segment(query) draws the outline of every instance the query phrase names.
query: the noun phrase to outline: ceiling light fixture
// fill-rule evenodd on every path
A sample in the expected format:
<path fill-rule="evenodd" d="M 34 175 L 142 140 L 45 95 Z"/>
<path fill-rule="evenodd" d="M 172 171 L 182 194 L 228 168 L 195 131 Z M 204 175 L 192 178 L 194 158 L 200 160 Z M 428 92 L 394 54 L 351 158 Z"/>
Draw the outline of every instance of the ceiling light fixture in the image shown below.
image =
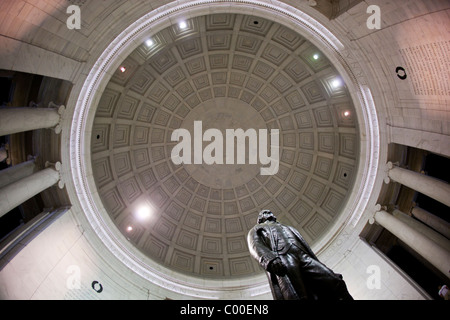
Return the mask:
<path fill-rule="evenodd" d="M 126 230 L 129 232 L 130 232 L 134 229 L 133 228 L 132 226 L 128 226 Z"/>
<path fill-rule="evenodd" d="M 154 43 L 152 39 L 149 39 L 145 41 L 146 46 L 149 47 L 153 45 Z"/>
<path fill-rule="evenodd" d="M 313 55 L 314 60 L 318 60 L 319 58 L 319 53 L 318 55 L 317 53 Z"/>
<path fill-rule="evenodd" d="M 345 116 L 343 117 L 347 117 L 351 114 L 350 113 L 349 111 L 345 111 L 343 115 Z"/>
<path fill-rule="evenodd" d="M 182 30 L 187 28 L 187 23 L 185 21 L 181 21 L 179 24 L 179 28 Z"/>
<path fill-rule="evenodd" d="M 123 74 L 126 70 L 127 69 L 123 66 L 122 67 L 121 65 L 120 70 Z"/>
<path fill-rule="evenodd" d="M 137 209 L 136 214 L 137 218 L 141 220 L 145 220 L 149 218 L 151 214 L 151 210 L 149 206 L 145 205 L 143 205 Z"/>
<path fill-rule="evenodd" d="M 331 86 L 335 89 L 338 88 L 342 86 L 342 81 L 339 79 L 335 79 L 331 82 Z"/>

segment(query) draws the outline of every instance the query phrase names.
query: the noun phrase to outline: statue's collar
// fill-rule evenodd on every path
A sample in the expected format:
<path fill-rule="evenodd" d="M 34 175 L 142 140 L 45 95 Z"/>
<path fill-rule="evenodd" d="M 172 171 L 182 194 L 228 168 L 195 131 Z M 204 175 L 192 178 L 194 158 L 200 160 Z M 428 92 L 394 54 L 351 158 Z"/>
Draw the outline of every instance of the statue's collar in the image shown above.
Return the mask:
<path fill-rule="evenodd" d="M 275 221 L 267 220 L 262 223 L 263 225 L 266 224 L 277 224 L 280 222 Z"/>

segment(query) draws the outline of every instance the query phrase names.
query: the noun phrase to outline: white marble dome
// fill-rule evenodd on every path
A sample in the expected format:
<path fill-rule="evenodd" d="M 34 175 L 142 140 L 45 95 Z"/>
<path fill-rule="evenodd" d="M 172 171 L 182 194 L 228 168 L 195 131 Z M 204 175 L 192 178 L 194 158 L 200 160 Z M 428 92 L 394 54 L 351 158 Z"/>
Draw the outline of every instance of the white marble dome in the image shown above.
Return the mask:
<path fill-rule="evenodd" d="M 174 270 L 191 275 L 210 278 L 230 278 L 253 276 L 261 272 L 257 263 L 250 257 L 246 240 L 247 232 L 255 223 L 258 212 L 266 208 L 272 210 L 281 221 L 297 228 L 312 245 L 325 234 L 340 215 L 353 187 L 359 158 L 359 139 L 357 119 L 352 99 L 341 76 L 326 55 L 300 34 L 274 21 L 251 15 L 221 13 L 200 16 L 184 20 L 185 26 L 175 23 L 152 35 L 122 61 L 106 86 L 96 107 L 91 139 L 92 167 L 97 188 L 105 209 L 116 226 L 131 243 L 152 260 Z M 223 165 L 191 164 L 175 165 L 171 159 L 171 151 L 176 144 L 171 138 L 172 131 L 179 128 L 192 128 L 194 121 L 202 121 L 204 129 L 280 129 L 279 171 L 274 175 L 260 175 L 260 164 Z M 142 205 L 151 208 L 150 219 L 140 220 L 137 214 Z"/>

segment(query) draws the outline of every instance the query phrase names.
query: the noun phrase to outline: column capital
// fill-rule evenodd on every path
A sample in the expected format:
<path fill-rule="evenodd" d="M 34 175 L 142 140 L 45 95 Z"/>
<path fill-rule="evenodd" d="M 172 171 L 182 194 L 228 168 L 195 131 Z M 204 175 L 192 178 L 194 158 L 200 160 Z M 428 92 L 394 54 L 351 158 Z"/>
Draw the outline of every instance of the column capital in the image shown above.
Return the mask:
<path fill-rule="evenodd" d="M 384 179 L 383 179 L 385 184 L 389 184 L 391 180 L 391 178 L 389 176 L 389 172 L 394 166 L 394 164 L 390 161 L 388 161 L 384 167 Z"/>
<path fill-rule="evenodd" d="M 64 188 L 65 184 L 62 180 L 62 176 L 61 172 L 62 168 L 62 163 L 58 161 L 59 162 L 54 163 L 47 161 L 45 163 L 45 168 L 52 167 L 58 172 L 59 176 L 58 186 L 61 190 L 62 189 Z"/>
<path fill-rule="evenodd" d="M 50 108 L 57 109 L 58 113 L 58 114 L 62 115 L 65 111 L 65 106 L 63 105 L 59 105 L 55 104 L 52 100 L 50 103 L 49 101 L 48 108 Z"/>
<path fill-rule="evenodd" d="M 60 134 L 62 131 L 62 127 L 61 125 L 66 108 L 64 105 L 58 105 L 52 102 L 50 102 L 48 106 L 48 107 L 56 110 L 59 115 L 59 121 L 55 127 L 52 129 L 54 130 L 56 134 Z"/>
<path fill-rule="evenodd" d="M 394 162 L 388 161 L 384 167 L 384 181 L 386 184 L 390 183 L 391 179 L 390 175 L 389 174 L 391 170 L 395 168 L 400 167 L 400 163 L 398 161 L 393 163 Z"/>
<path fill-rule="evenodd" d="M 378 211 L 379 212 L 383 210 L 385 211 L 387 210 L 387 206 L 384 206 L 380 204 L 376 204 L 373 209 L 373 215 L 368 219 L 369 224 L 374 224 L 376 220 L 375 218 L 375 214 L 376 215 Z"/>

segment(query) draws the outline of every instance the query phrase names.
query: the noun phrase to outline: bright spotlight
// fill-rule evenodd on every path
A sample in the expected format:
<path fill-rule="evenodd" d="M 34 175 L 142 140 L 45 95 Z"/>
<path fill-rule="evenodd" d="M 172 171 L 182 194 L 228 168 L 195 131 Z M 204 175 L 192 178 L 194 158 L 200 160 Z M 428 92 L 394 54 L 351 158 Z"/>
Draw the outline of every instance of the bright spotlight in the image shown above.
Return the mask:
<path fill-rule="evenodd" d="M 314 60 L 318 60 L 319 58 L 319 53 L 318 55 L 317 53 L 313 55 Z"/>
<path fill-rule="evenodd" d="M 342 81 L 339 79 L 334 79 L 331 83 L 331 84 L 333 88 L 337 88 L 342 86 Z"/>
<path fill-rule="evenodd" d="M 185 21 L 181 21 L 179 24 L 179 28 L 182 29 L 182 30 L 187 28 L 187 23 Z"/>
<path fill-rule="evenodd" d="M 137 218 L 141 220 L 145 220 L 149 218 L 151 214 L 151 210 L 149 206 L 142 206 L 137 209 L 136 214 Z"/>
<path fill-rule="evenodd" d="M 146 46 L 149 47 L 153 45 L 154 43 L 152 39 L 149 39 L 145 41 Z"/>

